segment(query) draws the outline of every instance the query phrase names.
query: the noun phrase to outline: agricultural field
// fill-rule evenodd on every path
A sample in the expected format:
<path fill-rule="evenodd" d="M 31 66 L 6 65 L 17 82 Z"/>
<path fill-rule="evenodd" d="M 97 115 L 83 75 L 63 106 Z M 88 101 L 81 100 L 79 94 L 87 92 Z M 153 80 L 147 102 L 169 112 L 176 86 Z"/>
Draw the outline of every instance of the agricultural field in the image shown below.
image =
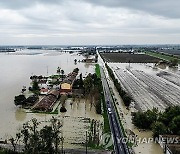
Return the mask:
<path fill-rule="evenodd" d="M 161 77 L 173 83 L 178 86 L 180 86 L 180 74 L 178 75 L 177 73 L 173 73 L 164 71 L 159 72 L 161 73 L 157 73 L 157 76 Z"/>
<path fill-rule="evenodd" d="M 119 65 L 114 64 L 110 64 L 111 68 L 115 71 L 116 76 L 124 89 L 131 95 L 135 103 L 135 108 L 138 110 L 145 111 L 149 109 L 156 108 L 161 111 L 165 110 L 165 108 L 169 106 L 180 105 L 179 101 L 180 99 L 180 90 L 179 81 L 180 77 L 178 74 L 168 73 L 158 73 L 160 71 L 156 71 L 152 74 L 147 71 L 142 71 L 141 69 L 135 68 L 128 68 L 119 67 Z"/>
<path fill-rule="evenodd" d="M 156 50 L 159 52 L 161 52 L 171 54 L 178 56 L 180 56 L 180 49 L 179 48 L 177 49 L 165 49 L 161 50 L 163 49 Z"/>
<path fill-rule="evenodd" d="M 104 61 L 111 62 L 127 63 L 131 62 L 132 63 L 156 63 L 160 61 L 160 59 L 155 57 L 153 57 L 149 55 L 143 54 L 138 54 L 122 53 L 101 53 L 102 58 L 106 60 Z"/>
<path fill-rule="evenodd" d="M 160 59 L 166 61 L 170 61 L 174 59 L 175 58 L 177 58 L 177 55 L 176 57 L 169 55 L 156 52 L 146 52 L 146 55 L 152 56 Z M 180 59 L 178 59 L 178 63 L 180 64 Z"/>

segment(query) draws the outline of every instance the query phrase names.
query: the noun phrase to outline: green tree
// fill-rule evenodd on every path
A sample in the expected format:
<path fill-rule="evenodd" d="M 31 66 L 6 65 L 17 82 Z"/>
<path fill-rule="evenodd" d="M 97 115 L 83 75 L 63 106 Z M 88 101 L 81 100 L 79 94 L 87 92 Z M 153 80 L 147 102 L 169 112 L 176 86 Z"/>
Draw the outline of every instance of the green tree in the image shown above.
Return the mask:
<path fill-rule="evenodd" d="M 57 71 L 57 75 L 58 73 L 60 76 L 61 69 L 58 65 Z"/>
<path fill-rule="evenodd" d="M 79 88 L 83 88 L 84 86 L 83 78 L 82 77 L 82 72 L 80 75 L 79 84 Z"/>
<path fill-rule="evenodd" d="M 173 59 L 169 62 L 171 63 L 170 66 L 177 66 L 178 64 L 178 59 L 176 58 Z"/>
<path fill-rule="evenodd" d="M 153 137 L 159 137 L 159 135 L 161 135 L 166 134 L 167 130 L 166 131 L 166 126 L 161 122 L 157 121 L 152 124 Z"/>
<path fill-rule="evenodd" d="M 74 63 L 77 64 L 77 59 L 74 59 Z"/>
<path fill-rule="evenodd" d="M 39 91 L 40 89 L 37 81 L 34 81 L 32 86 L 32 90 L 35 92 Z"/>
<path fill-rule="evenodd" d="M 20 136 L 25 146 L 24 149 L 24 153 L 28 154 L 47 153 L 58 153 L 58 146 L 60 143 L 61 139 L 60 135 L 61 131 L 60 129 L 62 126 L 59 120 L 53 117 L 52 118 L 50 121 L 51 123 L 48 127 L 47 125 L 45 126 L 41 129 L 39 129 L 39 127 L 41 123 L 36 120 L 38 119 L 33 119 L 25 124 L 23 125 L 23 129 L 21 130 L 21 134 Z"/>
<path fill-rule="evenodd" d="M 63 81 L 64 77 L 64 72 L 65 74 L 64 70 L 61 69 L 61 78 Z"/>
<path fill-rule="evenodd" d="M 73 72 L 78 73 L 79 72 L 79 68 L 75 68 L 73 71 Z"/>
<path fill-rule="evenodd" d="M 158 110 L 154 108 L 151 112 L 151 110 L 147 110 L 146 112 L 140 112 L 140 111 L 133 114 L 133 119 L 132 117 L 133 122 L 135 125 L 136 126 L 139 128 L 146 129 L 150 129 L 152 124 L 157 121 L 158 114 Z"/>
<path fill-rule="evenodd" d="M 164 112 L 160 114 L 159 119 L 159 121 L 163 122 L 167 127 L 169 124 L 170 124 L 174 117 L 178 116 L 179 114 L 180 116 L 180 106 L 174 106 L 166 108 Z"/>
<path fill-rule="evenodd" d="M 172 121 L 169 126 L 171 132 L 176 135 L 180 135 L 180 115 L 177 116 L 172 119 Z"/>
<path fill-rule="evenodd" d="M 23 95 L 17 95 L 19 96 L 15 96 L 14 102 L 16 106 L 19 105 L 23 105 L 25 100 L 26 100 L 26 97 Z"/>
<path fill-rule="evenodd" d="M 60 99 L 60 101 L 62 105 L 61 109 L 60 107 L 60 112 L 66 112 L 67 110 L 65 107 L 65 103 L 67 99 L 67 96 L 66 95 L 62 95 Z"/>
<path fill-rule="evenodd" d="M 129 106 L 131 102 L 131 97 L 130 96 L 126 94 L 126 96 L 125 94 L 122 98 L 126 107 L 130 107 Z"/>
<path fill-rule="evenodd" d="M 90 92 L 92 87 L 93 81 L 91 77 L 91 74 L 90 74 L 85 78 L 84 83 L 85 93 L 87 96 Z"/>

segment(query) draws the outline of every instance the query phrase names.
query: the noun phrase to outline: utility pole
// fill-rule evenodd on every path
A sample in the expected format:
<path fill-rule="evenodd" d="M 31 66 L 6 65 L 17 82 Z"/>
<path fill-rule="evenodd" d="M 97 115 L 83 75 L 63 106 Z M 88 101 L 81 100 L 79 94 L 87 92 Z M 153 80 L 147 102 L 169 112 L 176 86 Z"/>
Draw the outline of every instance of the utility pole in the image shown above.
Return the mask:
<path fill-rule="evenodd" d="M 129 59 L 129 67 L 130 69 L 130 65 L 131 61 Z"/>
<path fill-rule="evenodd" d="M 64 138 L 62 136 L 62 147 L 61 151 L 62 149 L 62 154 L 64 153 L 63 146 Z"/>
<path fill-rule="evenodd" d="M 48 65 L 47 67 L 47 78 L 48 76 Z"/>
<path fill-rule="evenodd" d="M 87 154 L 87 130 L 86 132 L 86 154 Z"/>

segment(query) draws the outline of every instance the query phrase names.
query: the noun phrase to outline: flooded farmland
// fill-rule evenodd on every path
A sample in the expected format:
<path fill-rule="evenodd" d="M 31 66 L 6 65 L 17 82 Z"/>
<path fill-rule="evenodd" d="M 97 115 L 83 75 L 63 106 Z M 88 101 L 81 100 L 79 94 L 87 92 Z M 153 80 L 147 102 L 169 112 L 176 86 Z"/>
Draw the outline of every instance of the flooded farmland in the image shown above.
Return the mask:
<path fill-rule="evenodd" d="M 144 68 L 142 64 L 131 64 L 131 66 L 128 64 L 123 65 L 119 64 L 110 64 L 121 84 L 124 88 L 132 97 L 135 102 L 136 108 L 139 110 L 145 111 L 148 109 L 153 109 L 154 107 L 161 111 L 162 111 L 167 107 L 173 105 L 179 105 L 180 95 L 180 87 L 179 87 L 177 82 L 180 80 L 180 76 L 176 74 L 176 72 L 172 73 L 171 70 L 163 71 L 164 72 L 169 72 L 168 74 L 168 78 L 162 75 L 160 77 L 159 72 L 162 72 L 162 69 L 157 67 L 156 68 L 152 67 L 152 64 L 144 64 Z"/>
<path fill-rule="evenodd" d="M 164 85 L 166 88 L 166 84 L 170 85 L 167 89 L 172 86 L 172 88 L 175 88 L 176 90 L 171 92 L 176 93 L 172 95 L 178 99 L 180 93 L 179 92 L 178 82 L 180 76 L 178 75 L 179 71 L 179 67 L 175 69 L 169 68 L 167 66 L 154 68 L 154 64 L 152 63 L 145 64 L 141 63 L 142 64 L 134 63 L 129 65 L 128 63 L 108 63 L 109 66 L 115 71 L 116 75 L 122 83 L 124 86 L 124 88 L 130 92 L 132 92 L 135 97 L 135 92 L 139 90 L 143 93 L 144 92 L 143 96 L 137 96 L 141 98 L 136 98 L 136 101 L 138 101 L 142 103 L 140 106 L 141 108 L 143 107 L 147 108 L 145 110 L 150 108 L 154 106 L 163 105 L 161 106 L 163 107 L 159 106 L 159 110 L 163 110 L 164 109 L 164 105 L 167 106 L 163 101 L 162 99 L 161 101 L 161 105 L 159 101 L 158 104 L 154 104 L 153 102 L 147 106 L 153 97 L 151 91 L 150 93 L 147 91 L 151 85 L 145 85 L 145 84 L 142 79 L 138 80 L 139 75 L 138 77 L 132 75 L 136 73 L 138 74 L 141 73 L 145 74 L 149 77 L 144 78 L 151 82 L 151 79 L 147 78 L 150 77 L 154 80 L 158 78 L 160 80 L 159 83 L 163 84 L 160 87 Z M 127 109 L 119 96 L 119 95 L 111 80 L 109 79 L 108 81 L 112 88 L 113 92 L 113 96 L 116 101 L 116 106 L 117 108 L 122 121 L 123 125 L 127 132 L 129 132 L 129 130 L 138 136 L 138 138 L 152 138 L 152 132 L 150 131 L 141 131 L 134 126 L 131 119 L 132 118 L 131 113 L 135 111 L 133 105 L 128 111 Z M 139 143 L 134 147 L 133 148 L 135 152 L 136 153 L 157 154 L 163 154 L 163 151 L 159 144 L 152 142 L 150 143 Z M 137 99 L 145 98 L 144 97 L 148 95 L 149 98 L 150 96 L 150 100 L 147 100 L 147 101 L 146 105 L 144 102 L 145 100 L 142 101 Z M 158 77 L 157 74 L 161 75 L 162 79 Z M 164 73 L 159 74 L 160 72 L 168 72 L 168 73 Z M 141 91 L 141 87 L 138 86 L 142 86 L 142 87 L 144 91 Z M 129 84 L 125 85 L 125 84 L 129 80 Z M 135 90 L 132 90 L 133 86 L 135 86 Z M 163 79 L 164 78 L 170 79 L 169 80 L 165 80 Z M 164 89 L 160 89 L 159 91 L 164 91 Z M 171 74 L 167 78 L 167 74 Z M 161 99 L 156 96 L 158 100 Z M 123 78 L 127 80 L 126 82 L 123 79 Z M 130 77 L 134 79 L 129 79 Z"/>
<path fill-rule="evenodd" d="M 144 86 L 144 90 L 149 90 L 149 86 L 146 85 L 131 73 L 132 72 L 142 72 L 146 74 L 155 78 L 158 78 L 157 73 L 163 72 L 167 72 L 172 76 L 168 76 L 169 81 L 165 81 L 173 87 L 178 89 L 179 73 L 179 67 L 175 68 L 170 68 L 166 65 L 159 65 L 158 67 L 154 67 L 154 63 L 108 63 L 108 65 L 112 68 L 115 73 L 115 74 L 118 79 L 118 75 L 121 79 L 122 85 L 126 90 L 130 90 L 134 95 L 134 92 L 135 91 L 138 91 L 139 84 L 143 86 Z M 116 106 L 121 119 L 122 125 L 123 123 L 124 128 L 129 135 L 137 135 L 137 137 L 142 139 L 145 138 L 145 139 L 152 138 L 152 132 L 150 131 L 143 131 L 136 128 L 132 123 L 132 117 L 131 113 L 137 110 L 135 109 L 136 105 L 131 105 L 130 109 L 127 109 L 122 100 L 118 92 L 109 76 L 107 72 L 101 58 L 101 61 L 100 59 L 101 65 L 104 69 L 105 70 L 108 81 L 109 84 L 112 90 L 113 97 L 115 101 Z M 151 143 L 137 143 L 139 144 L 133 146 L 133 149 L 135 153 L 158 154 L 163 154 L 163 151 L 159 144 L 154 142 L 149 142 Z M 126 76 L 127 74 L 129 78 L 133 78 L 133 80 L 129 79 L 129 85 L 130 83 L 129 87 L 127 83 L 126 88 L 122 77 L 128 77 Z M 163 110 L 165 105 L 163 101 L 161 100 L 161 103 L 159 107 L 160 110 Z M 149 96 L 151 100 L 154 97 L 160 100 L 160 99 L 151 92 L 150 91 L 150 95 L 154 95 L 152 96 Z M 162 73 L 164 74 L 160 74 L 163 81 L 160 82 L 164 82 L 163 77 L 165 78 L 167 73 Z M 157 106 L 157 104 L 152 103 L 154 104 L 149 104 L 148 108 L 153 107 L 153 105 Z M 139 99 L 142 98 L 147 95 L 148 91 L 146 91 L 145 95 L 140 97 Z M 136 86 L 134 90 L 131 89 L 132 83 L 135 87 Z M 174 83 L 171 81 L 170 80 L 174 80 Z M 146 104 L 145 108 L 148 105 Z M 178 81 L 177 79 L 178 76 Z M 133 81 L 135 80 L 136 82 Z"/>
<path fill-rule="evenodd" d="M 24 50 L 9 54 L 5 53 L 0 53 L 0 68 L 1 72 L 0 89 L 0 110 L 1 114 L 0 121 L 0 140 L 4 139 L 8 139 L 9 137 L 14 136 L 17 132 L 22 126 L 22 124 L 28 121 L 32 118 L 36 118 L 40 121 L 45 121 L 49 120 L 52 116 L 47 114 L 30 113 L 26 113 L 26 111 L 15 106 L 14 103 L 14 96 L 19 95 L 23 86 L 29 87 L 30 81 L 29 77 L 32 75 L 43 75 L 43 76 L 55 74 L 58 66 L 65 71 L 65 74 L 71 72 L 74 68 L 79 67 L 79 72 L 83 74 L 83 76 L 89 73 L 93 73 L 95 68 L 93 64 L 89 64 L 81 63 L 74 64 L 74 59 L 81 60 L 85 57 L 76 53 L 71 54 L 62 52 L 46 50 Z M 65 146 L 73 148 L 73 146 L 69 144 L 74 142 L 74 147 L 78 143 L 84 142 L 85 138 L 84 133 L 88 128 L 90 124 L 88 119 L 94 119 L 98 121 L 102 121 L 102 117 L 95 113 L 95 108 L 89 105 L 88 101 L 81 100 L 80 102 L 74 102 L 70 105 L 71 100 L 67 100 L 66 105 L 68 111 L 64 114 L 52 115 L 59 118 L 63 121 L 64 125 L 62 129 L 65 140 Z M 73 134 L 73 132 L 76 128 L 77 134 Z"/>

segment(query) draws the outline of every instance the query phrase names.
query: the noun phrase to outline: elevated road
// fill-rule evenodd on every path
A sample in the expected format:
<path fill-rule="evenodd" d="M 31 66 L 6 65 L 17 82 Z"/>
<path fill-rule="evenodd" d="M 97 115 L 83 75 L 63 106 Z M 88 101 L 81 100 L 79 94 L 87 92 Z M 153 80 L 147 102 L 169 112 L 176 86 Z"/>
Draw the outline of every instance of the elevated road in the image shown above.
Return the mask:
<path fill-rule="evenodd" d="M 100 68 L 101 74 L 101 78 L 103 87 L 105 100 L 106 104 L 107 111 L 110 125 L 110 127 L 113 137 L 114 146 L 114 150 L 116 154 L 129 154 L 129 151 L 126 144 L 122 142 L 122 138 L 124 137 L 121 127 L 119 123 L 118 117 L 114 106 L 113 101 L 111 94 L 106 77 L 106 76 L 101 66 Z"/>

